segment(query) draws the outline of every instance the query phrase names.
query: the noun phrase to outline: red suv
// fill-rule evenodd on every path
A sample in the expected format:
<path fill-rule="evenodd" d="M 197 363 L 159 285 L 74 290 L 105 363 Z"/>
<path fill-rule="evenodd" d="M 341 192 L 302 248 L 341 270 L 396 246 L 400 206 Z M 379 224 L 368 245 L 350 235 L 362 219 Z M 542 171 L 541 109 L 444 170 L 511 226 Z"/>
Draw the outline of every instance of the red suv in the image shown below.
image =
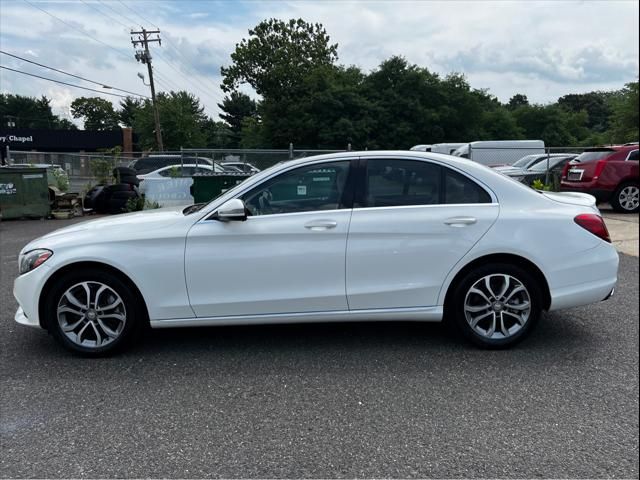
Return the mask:
<path fill-rule="evenodd" d="M 638 156 L 639 148 L 637 143 L 623 145 L 592 148 L 586 150 L 565 166 L 562 174 L 560 190 L 564 191 L 581 192 L 591 194 L 600 202 L 609 202 L 616 211 L 627 213 L 638 212 L 640 204 L 639 195 L 639 167 Z"/>

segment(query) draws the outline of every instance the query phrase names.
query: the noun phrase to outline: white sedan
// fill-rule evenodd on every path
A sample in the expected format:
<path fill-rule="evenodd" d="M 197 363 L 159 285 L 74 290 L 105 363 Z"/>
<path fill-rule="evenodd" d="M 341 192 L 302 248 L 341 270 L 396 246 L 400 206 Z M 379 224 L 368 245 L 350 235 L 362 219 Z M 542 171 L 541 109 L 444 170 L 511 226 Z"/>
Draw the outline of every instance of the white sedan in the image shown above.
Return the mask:
<path fill-rule="evenodd" d="M 48 329 L 63 346 L 86 355 L 106 354 L 131 342 L 147 323 L 152 328 L 302 322 L 399 320 L 403 321 L 454 321 L 463 335 L 480 346 L 498 348 L 515 344 L 529 333 L 543 312 L 599 302 L 611 296 L 617 280 L 618 257 L 591 195 L 538 192 L 474 162 L 446 155 L 400 151 L 396 152 L 349 152 L 305 158 L 280 164 L 258 173 L 206 205 L 147 211 L 84 222 L 54 232 L 30 242 L 19 255 L 20 274 L 15 281 L 14 294 L 20 306 L 14 318 L 21 324 Z"/>
<path fill-rule="evenodd" d="M 146 174 L 136 175 L 140 182 L 139 190 L 149 202 L 154 202 L 163 207 L 176 206 L 182 206 L 195 202 L 190 189 L 193 184 L 193 175 L 215 172 L 220 174 L 227 173 L 225 169 L 216 163 L 212 166 L 204 163 L 199 164 L 169 165 Z"/>

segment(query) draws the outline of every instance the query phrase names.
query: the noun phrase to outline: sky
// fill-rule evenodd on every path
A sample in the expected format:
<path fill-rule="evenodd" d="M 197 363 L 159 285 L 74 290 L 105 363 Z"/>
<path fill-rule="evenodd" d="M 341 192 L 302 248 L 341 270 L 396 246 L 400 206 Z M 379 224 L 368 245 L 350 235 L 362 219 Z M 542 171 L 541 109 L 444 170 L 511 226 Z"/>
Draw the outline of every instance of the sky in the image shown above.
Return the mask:
<path fill-rule="evenodd" d="M 149 96 L 149 89 L 136 74 L 143 73 L 148 83 L 146 67 L 136 62 L 130 39 L 130 29 L 161 29 L 162 46 L 151 44 L 157 91 L 185 89 L 199 97 L 207 114 L 217 119 L 222 96 L 220 66 L 229 65 L 231 52 L 252 27 L 265 18 L 299 18 L 324 25 L 333 43 L 338 43 L 339 63 L 370 71 L 391 55 L 403 55 L 408 61 L 443 75 L 453 72 L 465 74 L 473 87 L 486 89 L 505 103 L 515 93 L 525 93 L 531 102 L 548 103 L 565 94 L 617 89 L 639 77 L 639 2 L 635 0 L 579 1 L 382 1 L 299 0 L 295 1 L 113 0 L 0 0 L 0 50 L 115 87 Z M 120 98 L 64 86 L 2 69 L 0 73 L 0 92 L 49 97 L 55 114 L 70 119 L 69 104 L 79 96 L 103 96 L 117 104 Z M 0 65 L 71 83 L 114 93 L 122 93 L 61 74 L 0 54 Z"/>

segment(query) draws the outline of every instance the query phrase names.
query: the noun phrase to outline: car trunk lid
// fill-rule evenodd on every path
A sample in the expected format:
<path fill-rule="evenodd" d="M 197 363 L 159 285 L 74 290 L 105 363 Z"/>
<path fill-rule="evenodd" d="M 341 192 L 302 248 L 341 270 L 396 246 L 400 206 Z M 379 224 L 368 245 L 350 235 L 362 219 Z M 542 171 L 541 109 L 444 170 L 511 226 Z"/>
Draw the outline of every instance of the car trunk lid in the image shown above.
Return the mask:
<path fill-rule="evenodd" d="M 573 192 L 540 192 L 547 198 L 553 201 L 560 203 L 584 207 L 596 208 L 596 199 L 591 195 L 583 193 Z"/>

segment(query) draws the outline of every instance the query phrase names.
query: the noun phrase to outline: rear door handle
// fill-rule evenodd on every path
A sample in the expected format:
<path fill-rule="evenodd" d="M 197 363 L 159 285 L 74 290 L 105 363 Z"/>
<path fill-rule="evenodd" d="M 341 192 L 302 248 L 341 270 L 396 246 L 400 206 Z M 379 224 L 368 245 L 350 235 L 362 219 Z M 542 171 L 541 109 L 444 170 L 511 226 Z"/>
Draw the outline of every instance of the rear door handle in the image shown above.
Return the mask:
<path fill-rule="evenodd" d="M 315 220 L 309 222 L 304 225 L 305 228 L 314 231 L 318 231 L 332 229 L 337 226 L 337 222 L 329 220 Z"/>
<path fill-rule="evenodd" d="M 445 224 L 454 227 L 461 227 L 477 223 L 477 219 L 474 217 L 452 217 L 444 221 Z"/>

